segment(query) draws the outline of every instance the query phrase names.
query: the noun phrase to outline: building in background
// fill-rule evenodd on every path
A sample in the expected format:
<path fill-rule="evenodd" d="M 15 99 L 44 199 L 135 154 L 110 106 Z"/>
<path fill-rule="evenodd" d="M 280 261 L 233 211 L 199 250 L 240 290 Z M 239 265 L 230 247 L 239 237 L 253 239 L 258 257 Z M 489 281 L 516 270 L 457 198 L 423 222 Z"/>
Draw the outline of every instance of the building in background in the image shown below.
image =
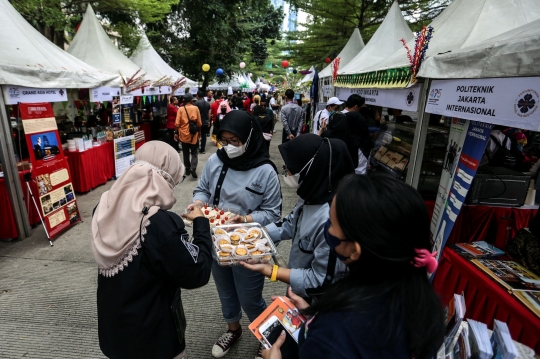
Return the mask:
<path fill-rule="evenodd" d="M 273 6 L 277 8 L 278 7 L 282 7 L 285 15 L 281 27 L 281 32 L 290 32 L 298 30 L 300 31 L 305 30 L 300 24 L 307 22 L 308 14 L 300 10 L 300 11 L 291 6 L 289 3 L 284 0 L 271 0 Z"/>

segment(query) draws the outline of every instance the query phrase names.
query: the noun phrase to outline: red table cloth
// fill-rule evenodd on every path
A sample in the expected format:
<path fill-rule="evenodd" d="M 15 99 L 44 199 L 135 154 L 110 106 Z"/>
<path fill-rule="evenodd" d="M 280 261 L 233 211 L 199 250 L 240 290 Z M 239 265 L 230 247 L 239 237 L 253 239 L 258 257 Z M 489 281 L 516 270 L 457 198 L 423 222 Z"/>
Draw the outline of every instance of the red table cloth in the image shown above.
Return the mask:
<path fill-rule="evenodd" d="M 152 139 L 151 132 L 152 134 L 151 123 L 149 122 L 145 122 L 147 123 L 142 123 L 139 125 L 141 130 L 144 131 L 145 137 L 145 141 L 151 141 Z"/>
<path fill-rule="evenodd" d="M 471 263 L 447 247 L 443 252 L 433 283 L 434 290 L 440 295 L 443 305 L 447 305 L 454 293 L 464 293 L 466 304 L 466 317 L 475 320 L 485 323 L 492 329 L 494 318 L 507 323 L 513 339 L 534 349 L 536 353 L 540 353 L 540 319 L 506 290 Z"/>
<path fill-rule="evenodd" d="M 508 241 L 514 237 L 518 230 L 524 228 L 528 228 L 538 210 L 537 206 L 509 207 L 501 207 L 478 205 L 464 205 L 461 210 L 447 243 L 448 244 L 464 242 L 485 241 L 492 244 L 501 249 L 505 249 Z M 426 200 L 425 202 L 431 217 L 435 202 Z"/>
<path fill-rule="evenodd" d="M 0 178 L 0 201 L 1 205 L 0 216 L 0 239 L 10 239 L 18 237 L 18 233 L 12 203 L 9 196 L 4 177 Z M 24 178 L 24 174 L 32 172 L 28 170 L 19 172 L 19 178 L 22 186 L 23 198 L 26 204 L 25 208 L 27 208 L 30 225 L 34 225 L 40 223 L 39 215 L 29 194 L 27 186 Z M 34 181 L 30 181 L 30 186 L 35 198 L 39 198 L 37 186 Z"/>
<path fill-rule="evenodd" d="M 114 142 L 107 142 L 96 147 L 80 152 L 64 152 L 68 160 L 71 172 L 73 187 L 75 191 L 80 193 L 87 192 L 105 183 L 115 176 L 114 149 Z"/>
<path fill-rule="evenodd" d="M 135 144 L 135 150 L 137 150 L 144 144 L 145 144 L 146 141 L 141 141 L 136 143 Z"/>

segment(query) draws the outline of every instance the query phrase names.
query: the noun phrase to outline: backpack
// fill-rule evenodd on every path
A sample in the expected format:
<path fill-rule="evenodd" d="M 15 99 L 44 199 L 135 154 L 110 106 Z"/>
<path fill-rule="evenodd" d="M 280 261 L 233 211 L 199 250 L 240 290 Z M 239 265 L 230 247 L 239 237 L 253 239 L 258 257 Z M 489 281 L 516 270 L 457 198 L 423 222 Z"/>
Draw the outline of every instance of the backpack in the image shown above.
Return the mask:
<path fill-rule="evenodd" d="M 188 120 L 189 126 L 189 133 L 193 135 L 197 134 L 199 131 L 199 129 L 196 123 L 197 122 L 195 122 L 191 120 L 187 111 L 186 106 L 184 106 Z"/>
<path fill-rule="evenodd" d="M 498 167 L 505 167 L 511 169 L 516 165 L 517 161 L 511 150 L 508 150 L 507 145 L 507 141 L 509 141 L 508 135 L 507 137 L 506 135 L 502 145 L 498 138 L 497 138 L 491 133 L 490 137 L 495 143 L 497 147 L 494 153 L 490 156 L 486 150 L 486 155 L 489 161 L 489 166 Z"/>

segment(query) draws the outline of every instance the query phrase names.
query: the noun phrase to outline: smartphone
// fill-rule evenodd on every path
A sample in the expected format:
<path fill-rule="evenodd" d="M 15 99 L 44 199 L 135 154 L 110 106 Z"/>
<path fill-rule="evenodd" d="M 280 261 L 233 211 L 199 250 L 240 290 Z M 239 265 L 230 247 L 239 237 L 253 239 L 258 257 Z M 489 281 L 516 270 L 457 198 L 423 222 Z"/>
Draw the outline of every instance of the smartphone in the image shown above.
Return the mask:
<path fill-rule="evenodd" d="M 282 352 L 291 352 L 297 353 L 298 349 L 298 345 L 296 341 L 286 329 L 280 321 L 276 316 L 273 316 L 258 329 L 260 333 L 266 342 L 266 347 L 267 349 L 271 348 L 276 341 L 280 335 L 283 330 L 286 334 L 286 339 L 284 343 L 281 348 Z"/>

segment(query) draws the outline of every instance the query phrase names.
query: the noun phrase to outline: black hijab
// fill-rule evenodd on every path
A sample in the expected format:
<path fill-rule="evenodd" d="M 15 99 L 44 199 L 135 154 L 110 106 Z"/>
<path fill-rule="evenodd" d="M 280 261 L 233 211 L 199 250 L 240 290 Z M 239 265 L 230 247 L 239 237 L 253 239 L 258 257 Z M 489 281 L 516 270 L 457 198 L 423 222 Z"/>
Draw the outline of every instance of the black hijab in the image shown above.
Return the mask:
<path fill-rule="evenodd" d="M 300 175 L 300 180 L 301 184 L 296 193 L 304 200 L 306 204 L 320 204 L 329 203 L 335 194 L 340 180 L 345 176 L 354 172 L 354 166 L 346 146 L 341 140 L 333 139 L 324 139 L 317 135 L 313 134 L 305 134 L 278 146 L 279 150 L 288 169 L 292 174 L 296 174 L 300 172 L 309 161 L 314 157 L 314 160 L 309 168 L 305 168 Z"/>
<path fill-rule="evenodd" d="M 357 112 L 347 112 L 346 114 L 338 113 L 333 114 L 329 121 L 328 128 L 322 135 L 322 137 L 334 138 L 342 140 L 346 144 L 352 159 L 353 163 L 358 164 L 358 150 L 360 149 L 366 158 L 369 158 L 370 153 L 373 146 L 369 132 L 367 121 Z"/>
<path fill-rule="evenodd" d="M 277 171 L 275 164 L 269 160 L 268 154 L 266 149 L 265 142 L 259 123 L 250 116 L 247 112 L 236 110 L 227 113 L 220 123 L 219 131 L 217 135 L 219 141 L 222 131 L 227 131 L 237 136 L 245 145 L 251 132 L 251 137 L 246 152 L 240 156 L 232 159 L 229 158 L 224 148 L 218 150 L 216 153 L 218 157 L 224 164 L 233 169 L 239 171 L 246 171 L 266 164 L 270 164 Z"/>

